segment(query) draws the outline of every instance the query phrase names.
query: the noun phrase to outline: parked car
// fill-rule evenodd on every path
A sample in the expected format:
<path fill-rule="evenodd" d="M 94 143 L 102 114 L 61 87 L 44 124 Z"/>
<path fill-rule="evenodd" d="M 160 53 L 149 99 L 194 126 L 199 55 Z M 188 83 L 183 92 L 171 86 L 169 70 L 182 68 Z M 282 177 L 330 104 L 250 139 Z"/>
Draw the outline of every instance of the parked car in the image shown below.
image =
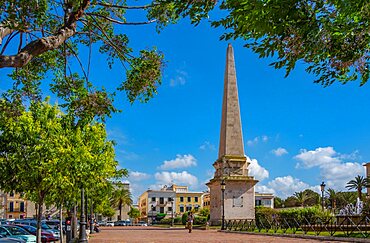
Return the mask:
<path fill-rule="evenodd" d="M 54 237 L 52 233 L 44 230 L 41 230 L 41 241 L 44 242 L 52 242 L 57 241 L 60 239 L 55 237 Z M 37 232 L 37 228 L 33 226 L 29 225 L 15 225 L 24 229 L 33 235 L 35 235 L 36 237 Z"/>
<path fill-rule="evenodd" d="M 1 234 L 0 237 L 0 243 L 26 243 L 26 241 L 23 241 L 25 240 L 9 237 L 1 237 Z"/>
<path fill-rule="evenodd" d="M 0 228 L 0 235 L 7 237 L 16 238 L 21 239 L 28 243 L 31 243 L 36 242 L 36 237 L 25 230 L 17 226 L 11 225 L 1 225 Z"/>
<path fill-rule="evenodd" d="M 60 221 L 58 220 L 45 220 L 47 221 L 42 221 L 45 223 L 53 229 L 55 229 L 59 230 L 60 226 Z"/>
<path fill-rule="evenodd" d="M 60 234 L 59 230 L 55 229 L 53 229 L 44 222 L 41 222 L 41 229 L 53 234 L 53 236 L 59 240 L 60 238 Z M 37 227 L 37 221 L 33 220 L 17 220 L 13 222 L 16 224 L 29 225 L 35 227 Z"/>
<path fill-rule="evenodd" d="M 148 226 L 146 222 L 144 221 L 140 221 L 136 224 L 139 226 Z"/>
<path fill-rule="evenodd" d="M 107 222 L 105 221 L 99 221 L 97 222 L 99 226 L 107 226 Z"/>
<path fill-rule="evenodd" d="M 106 222 L 106 226 L 108 226 L 112 227 L 116 224 L 113 223 L 115 222 L 110 221 Z"/>
<path fill-rule="evenodd" d="M 114 222 L 114 226 L 126 226 L 126 221 L 122 220 L 121 220 Z"/>

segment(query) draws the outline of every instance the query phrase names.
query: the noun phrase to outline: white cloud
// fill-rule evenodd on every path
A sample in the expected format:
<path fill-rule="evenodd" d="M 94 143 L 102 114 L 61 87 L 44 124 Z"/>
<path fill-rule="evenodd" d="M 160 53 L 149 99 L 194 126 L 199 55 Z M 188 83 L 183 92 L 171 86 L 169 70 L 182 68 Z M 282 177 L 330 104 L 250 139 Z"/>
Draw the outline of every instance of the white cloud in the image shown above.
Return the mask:
<path fill-rule="evenodd" d="M 215 145 L 212 144 L 208 141 L 206 141 L 198 148 L 202 150 L 207 150 L 207 149 L 212 151 L 216 150 L 216 149 Z"/>
<path fill-rule="evenodd" d="M 344 190 L 347 182 L 352 179 L 356 176 L 365 174 L 365 170 L 361 163 L 355 162 L 349 162 L 343 161 L 347 159 L 352 159 L 359 158 L 358 151 L 356 151 L 348 155 L 344 154 L 337 153 L 332 147 L 328 147 L 322 148 L 321 147 L 314 150 L 308 151 L 304 149 L 297 155 L 294 158 L 300 161 L 302 163 L 297 163 L 297 167 L 310 168 L 316 167 L 319 168 L 321 176 L 327 185 L 332 188 L 339 190 Z"/>
<path fill-rule="evenodd" d="M 288 151 L 284 148 L 279 147 L 279 148 L 272 150 L 271 153 L 272 153 L 276 156 L 279 157 L 285 154 L 288 154 Z"/>
<path fill-rule="evenodd" d="M 178 70 L 180 69 L 176 70 L 176 74 L 174 78 L 170 79 L 170 86 L 173 87 L 181 85 L 179 86 L 181 86 L 186 84 L 186 80 L 188 77 L 188 73 L 186 71 L 182 70 Z"/>
<path fill-rule="evenodd" d="M 175 159 L 167 161 L 164 161 L 162 165 L 158 167 L 159 169 L 164 170 L 172 169 L 185 168 L 198 165 L 197 164 L 197 160 L 190 154 L 186 155 L 177 155 Z"/>
<path fill-rule="evenodd" d="M 314 150 L 308 151 L 305 149 L 301 149 L 299 154 L 294 157 L 296 159 L 302 162 L 302 164 L 298 163 L 297 167 L 311 168 L 317 166 L 321 166 L 325 164 L 340 163 L 339 159 L 335 157 L 337 154 L 333 147 L 327 147 L 323 148 L 319 147 Z"/>
<path fill-rule="evenodd" d="M 265 135 L 261 135 L 263 136 L 258 136 L 252 139 L 253 140 L 248 140 L 247 143 L 248 146 L 252 146 L 257 144 L 261 141 L 263 142 L 267 142 L 269 139 L 269 137 Z"/>
<path fill-rule="evenodd" d="M 149 179 L 152 176 L 146 173 L 135 171 L 131 171 L 129 174 L 129 180 L 136 181 L 141 181 Z"/>
<path fill-rule="evenodd" d="M 296 178 L 291 177 L 293 176 L 288 175 L 283 177 L 278 177 L 271 181 L 267 183 L 267 188 L 269 188 L 274 191 L 275 191 L 276 195 L 282 198 L 285 198 L 294 194 L 294 192 L 298 192 L 310 188 L 310 186 Z"/>
<path fill-rule="evenodd" d="M 169 185 L 174 184 L 183 185 L 187 185 L 191 187 L 197 187 L 198 185 L 198 178 L 191 174 L 186 171 L 178 172 L 169 172 L 165 171 L 163 172 L 158 172 L 155 174 L 155 178 L 157 181 L 156 185 Z"/>
<path fill-rule="evenodd" d="M 264 167 L 260 166 L 257 160 L 255 159 L 251 159 L 248 157 L 247 156 L 247 161 L 250 163 L 248 167 L 249 171 L 249 175 L 254 176 L 257 180 L 261 181 L 264 179 L 269 177 L 269 173 Z"/>

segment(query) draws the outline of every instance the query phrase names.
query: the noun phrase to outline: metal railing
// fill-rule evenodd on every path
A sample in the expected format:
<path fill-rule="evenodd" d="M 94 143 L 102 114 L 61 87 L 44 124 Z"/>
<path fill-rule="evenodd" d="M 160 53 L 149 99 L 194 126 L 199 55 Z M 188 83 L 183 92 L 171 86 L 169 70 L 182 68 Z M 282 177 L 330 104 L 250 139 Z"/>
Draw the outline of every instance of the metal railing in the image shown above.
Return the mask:
<path fill-rule="evenodd" d="M 226 220 L 226 230 L 231 231 L 242 231 L 266 233 L 301 234 L 307 235 L 308 234 L 312 235 L 333 236 L 343 236 L 348 237 L 353 236 L 366 238 L 370 237 L 370 217 L 366 215 L 361 216 L 341 216 L 340 218 L 334 217 L 328 218 L 312 217 L 308 218 L 303 216 L 299 218 L 277 217 L 270 218 L 264 217 L 259 217 L 256 219 L 242 219 Z"/>

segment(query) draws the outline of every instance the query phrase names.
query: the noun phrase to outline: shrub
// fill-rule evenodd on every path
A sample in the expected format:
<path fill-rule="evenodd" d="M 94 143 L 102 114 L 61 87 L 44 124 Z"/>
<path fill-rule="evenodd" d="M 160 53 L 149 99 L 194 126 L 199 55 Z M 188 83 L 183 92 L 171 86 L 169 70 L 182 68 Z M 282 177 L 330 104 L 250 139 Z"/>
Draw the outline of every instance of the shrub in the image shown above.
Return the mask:
<path fill-rule="evenodd" d="M 194 225 L 205 225 L 207 221 L 207 217 L 203 216 L 196 216 L 194 219 Z"/>
<path fill-rule="evenodd" d="M 172 218 L 165 218 L 161 219 L 159 223 L 162 224 L 166 224 L 170 225 L 172 220 Z"/>
<path fill-rule="evenodd" d="M 270 224 L 277 216 L 278 215 L 277 210 L 271 208 L 259 206 L 255 208 L 255 217 L 256 223 L 258 227 L 268 227 Z"/>
<path fill-rule="evenodd" d="M 182 218 L 181 217 L 178 217 L 174 218 L 174 224 L 182 224 Z"/>
<path fill-rule="evenodd" d="M 188 214 L 186 211 L 182 216 L 181 220 L 183 225 L 186 225 L 187 221 Z"/>

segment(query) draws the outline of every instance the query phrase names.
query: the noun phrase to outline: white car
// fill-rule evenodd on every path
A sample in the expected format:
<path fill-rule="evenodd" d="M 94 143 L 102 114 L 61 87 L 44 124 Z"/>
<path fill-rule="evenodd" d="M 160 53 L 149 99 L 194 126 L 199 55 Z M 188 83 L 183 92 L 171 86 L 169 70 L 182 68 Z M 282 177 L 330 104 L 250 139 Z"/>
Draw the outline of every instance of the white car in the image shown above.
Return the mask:
<path fill-rule="evenodd" d="M 106 221 L 106 226 L 114 227 L 114 222 L 110 221 L 108 221 L 107 223 Z"/>

